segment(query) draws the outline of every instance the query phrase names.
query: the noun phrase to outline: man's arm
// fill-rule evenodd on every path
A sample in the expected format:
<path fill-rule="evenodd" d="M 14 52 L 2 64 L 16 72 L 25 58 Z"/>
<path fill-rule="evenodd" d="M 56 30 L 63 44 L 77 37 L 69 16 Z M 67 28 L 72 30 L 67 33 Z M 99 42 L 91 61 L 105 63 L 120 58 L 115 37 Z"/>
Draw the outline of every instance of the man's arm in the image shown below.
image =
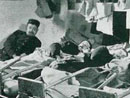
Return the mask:
<path fill-rule="evenodd" d="M 34 52 L 36 48 L 37 48 L 41 47 L 41 41 L 37 38 L 35 37 L 28 42 L 27 43 L 29 44 L 25 46 L 26 48 L 24 52 L 27 56 L 28 55 Z"/>
<path fill-rule="evenodd" d="M 15 57 L 15 52 L 16 42 L 16 38 L 18 31 L 19 30 L 16 31 L 8 37 L 4 44 L 4 48 L 5 50 L 8 54 L 8 55 L 12 57 L 14 55 Z"/>
<path fill-rule="evenodd" d="M 40 40 L 38 39 L 37 38 L 36 47 L 41 47 L 42 44 Z"/>

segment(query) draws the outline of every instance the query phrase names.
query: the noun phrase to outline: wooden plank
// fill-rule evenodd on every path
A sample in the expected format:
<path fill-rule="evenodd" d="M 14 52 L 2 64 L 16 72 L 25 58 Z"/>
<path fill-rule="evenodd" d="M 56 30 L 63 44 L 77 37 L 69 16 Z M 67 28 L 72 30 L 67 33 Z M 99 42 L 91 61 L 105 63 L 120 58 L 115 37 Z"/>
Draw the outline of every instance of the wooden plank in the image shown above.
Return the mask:
<path fill-rule="evenodd" d="M 103 88 L 105 86 L 109 83 L 114 79 L 117 77 L 117 73 L 113 73 L 110 77 L 103 82 L 98 88 L 99 89 Z"/>
<path fill-rule="evenodd" d="M 20 60 L 20 56 L 19 58 L 12 59 L 7 62 L 7 64 L 6 64 L 0 68 L 0 72 L 4 71 L 6 69 Z"/>
<path fill-rule="evenodd" d="M 41 66 L 41 63 L 37 63 L 39 64 L 34 64 L 33 66 L 29 66 L 26 68 L 19 70 L 14 71 L 8 74 L 3 76 L 2 79 L 4 80 L 13 76 L 15 76 L 21 74 L 23 72 L 36 68 L 39 66 Z"/>
<path fill-rule="evenodd" d="M 45 96 L 44 91 L 44 86 L 43 82 L 39 81 L 26 78 L 20 77 L 18 79 L 19 86 L 19 90 L 20 96 L 24 95 L 28 94 L 27 95 L 32 97 L 33 96 L 39 97 L 40 98 L 44 98 L 44 94 Z M 22 98 L 21 96 L 20 98 Z"/>
<path fill-rule="evenodd" d="M 0 94 L 0 98 L 8 98 L 8 97 L 1 95 Z"/>
<path fill-rule="evenodd" d="M 108 93 L 102 90 L 91 88 L 85 87 L 83 87 L 79 89 L 79 98 L 118 98 L 116 94 L 110 93 Z"/>
<path fill-rule="evenodd" d="M 0 72 L 4 71 L 6 69 L 11 66 L 17 62 L 21 60 L 22 57 L 27 56 L 24 54 L 22 55 L 10 60 L 8 60 L 7 64 L 4 65 L 0 70 Z"/>

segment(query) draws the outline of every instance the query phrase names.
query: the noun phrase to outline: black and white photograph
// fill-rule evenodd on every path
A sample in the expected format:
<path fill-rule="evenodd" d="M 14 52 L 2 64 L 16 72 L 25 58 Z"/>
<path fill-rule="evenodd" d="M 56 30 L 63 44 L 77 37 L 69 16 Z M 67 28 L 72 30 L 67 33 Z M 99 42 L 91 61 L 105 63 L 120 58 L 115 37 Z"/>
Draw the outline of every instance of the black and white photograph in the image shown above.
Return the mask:
<path fill-rule="evenodd" d="M 130 98 L 130 0 L 0 0 L 0 98 Z"/>

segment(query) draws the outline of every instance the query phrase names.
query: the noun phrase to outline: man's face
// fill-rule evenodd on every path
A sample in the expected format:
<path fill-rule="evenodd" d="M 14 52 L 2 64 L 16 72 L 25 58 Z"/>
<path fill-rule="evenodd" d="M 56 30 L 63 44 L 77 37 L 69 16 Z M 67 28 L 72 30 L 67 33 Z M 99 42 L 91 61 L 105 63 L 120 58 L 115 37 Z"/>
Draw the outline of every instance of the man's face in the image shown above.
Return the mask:
<path fill-rule="evenodd" d="M 84 53 L 87 53 L 91 51 L 89 42 L 85 41 L 81 42 L 78 46 L 79 50 Z"/>
<path fill-rule="evenodd" d="M 31 36 L 35 36 L 36 35 L 38 31 L 38 27 L 36 25 L 32 24 L 27 24 L 27 32 L 26 30 L 27 35 Z"/>

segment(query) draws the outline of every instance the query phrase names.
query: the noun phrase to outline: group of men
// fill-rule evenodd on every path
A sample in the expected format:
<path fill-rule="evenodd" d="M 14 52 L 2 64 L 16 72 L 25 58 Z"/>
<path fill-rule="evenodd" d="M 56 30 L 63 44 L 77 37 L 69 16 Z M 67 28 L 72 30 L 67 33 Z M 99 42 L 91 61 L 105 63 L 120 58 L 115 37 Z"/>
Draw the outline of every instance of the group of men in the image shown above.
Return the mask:
<path fill-rule="evenodd" d="M 0 50 L 0 60 L 3 61 L 11 59 L 17 56 L 28 55 L 34 52 L 34 51 L 37 47 L 41 47 L 41 42 L 35 35 L 37 34 L 40 23 L 38 20 L 34 19 L 29 19 L 27 23 L 27 25 L 26 32 L 19 30 L 16 31 L 9 36 L 4 43 L 4 47 Z M 77 45 L 76 45 L 70 41 L 63 41 L 63 40 L 59 43 L 54 43 L 50 45 L 49 53 L 48 57 L 49 56 L 53 58 L 57 59 L 58 56 L 60 56 L 60 52 L 66 53 L 71 55 L 77 55 L 81 53 L 85 54 L 84 57 L 80 57 L 80 55 L 78 58 L 82 59 L 84 62 L 82 68 L 90 66 L 101 66 L 106 63 L 110 61 L 113 58 L 112 55 L 110 55 L 106 47 L 98 47 L 95 51 L 91 52 L 90 51 L 92 47 L 91 43 L 88 41 L 83 41 L 81 44 Z M 104 62 L 99 58 L 103 58 L 105 60 Z M 74 63 L 75 62 L 72 62 L 72 66 Z M 78 57 L 76 56 L 74 57 L 76 58 Z M 71 65 L 70 63 L 69 65 Z M 88 66 L 85 66 L 86 65 Z"/>

